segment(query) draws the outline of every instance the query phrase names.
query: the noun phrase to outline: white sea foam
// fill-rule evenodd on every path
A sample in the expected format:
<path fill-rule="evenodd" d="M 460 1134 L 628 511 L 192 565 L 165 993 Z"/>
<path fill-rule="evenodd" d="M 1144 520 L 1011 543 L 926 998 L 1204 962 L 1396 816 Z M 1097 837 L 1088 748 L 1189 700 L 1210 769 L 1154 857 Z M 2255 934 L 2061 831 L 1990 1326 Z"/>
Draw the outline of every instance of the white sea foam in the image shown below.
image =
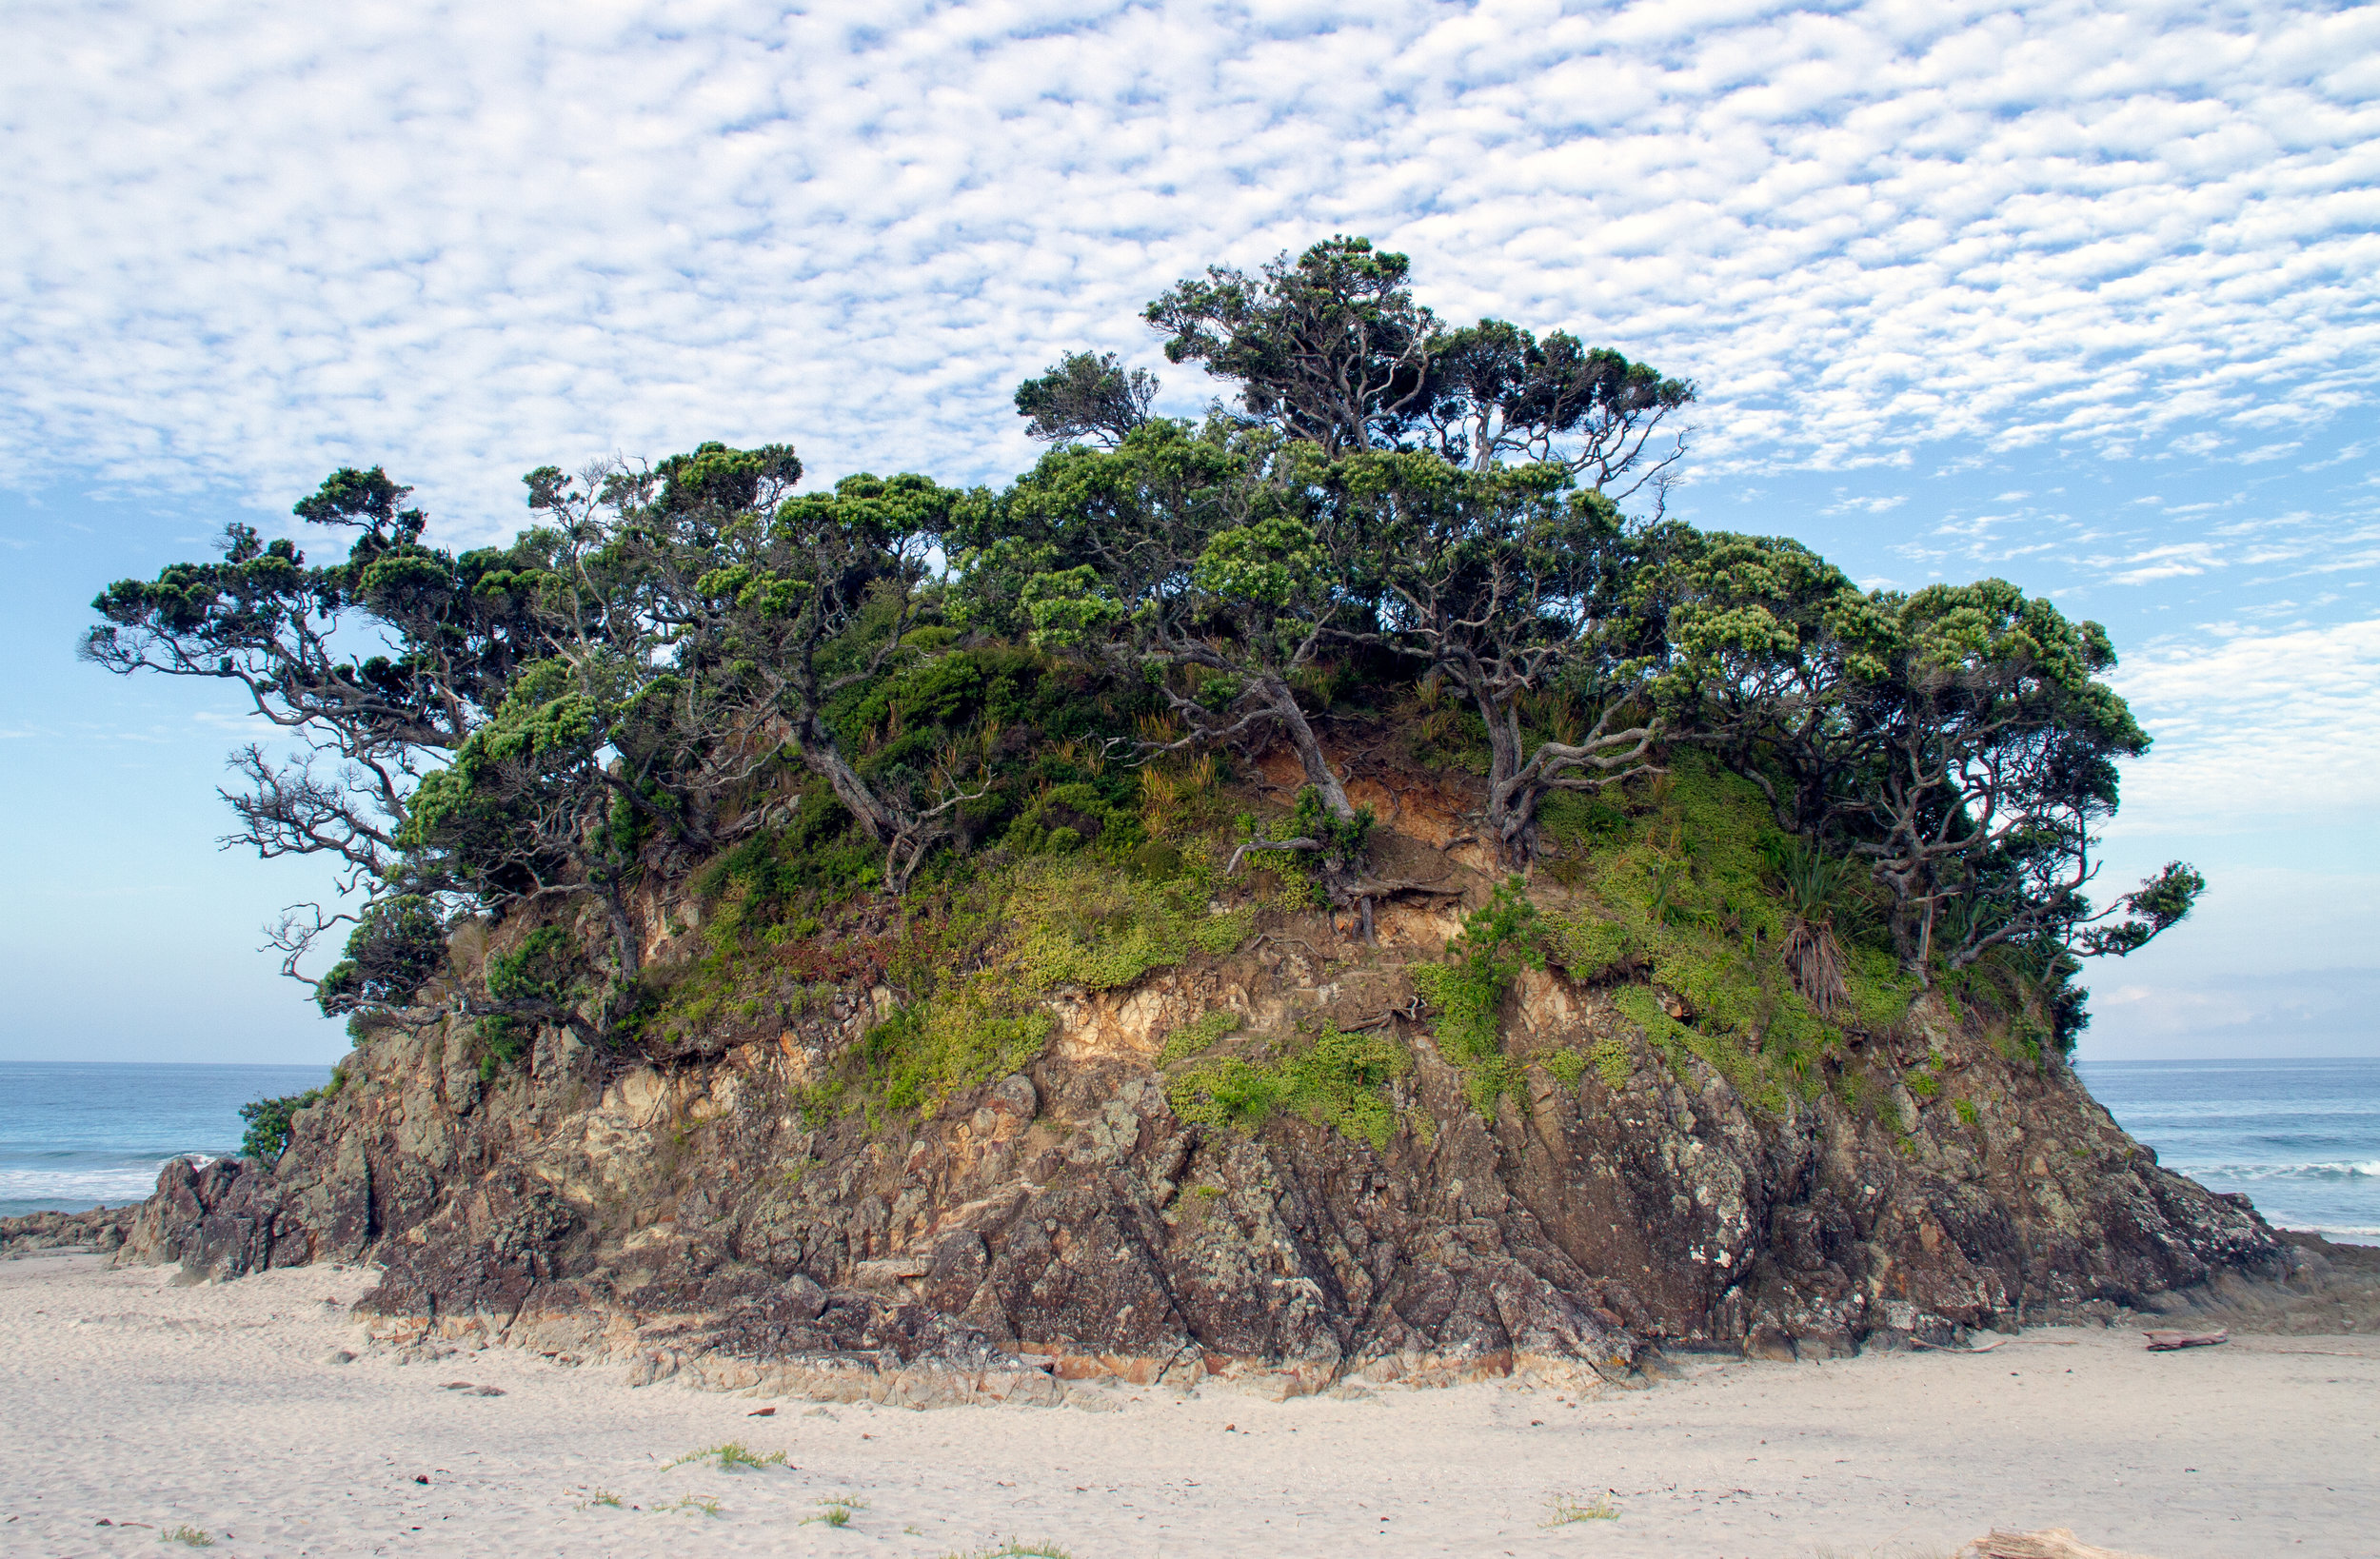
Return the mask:
<path fill-rule="evenodd" d="M 2244 1180 L 2287 1180 L 2347 1181 L 2380 1178 L 2380 1159 L 2288 1164 L 2176 1164 L 2170 1166 L 2178 1173 L 2196 1178 L 2214 1176 Z"/>
<path fill-rule="evenodd" d="M 154 1188 L 160 1172 L 169 1159 L 163 1157 L 142 1163 L 115 1163 L 32 1167 L 20 1164 L 0 1168 L 0 1203 L 49 1202 L 115 1203 L 146 1198 Z"/>

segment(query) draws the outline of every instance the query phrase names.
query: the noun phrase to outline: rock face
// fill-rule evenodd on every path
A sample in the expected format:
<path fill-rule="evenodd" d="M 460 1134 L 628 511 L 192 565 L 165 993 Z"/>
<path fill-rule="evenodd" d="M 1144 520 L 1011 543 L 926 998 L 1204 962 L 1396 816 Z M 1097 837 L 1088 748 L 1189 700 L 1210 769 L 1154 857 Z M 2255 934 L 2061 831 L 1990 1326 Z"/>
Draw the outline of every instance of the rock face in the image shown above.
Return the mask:
<path fill-rule="evenodd" d="M 1703 1060 L 1659 1050 L 1597 986 L 1549 972 L 1523 977 L 1503 1016 L 1526 1088 L 1484 1116 L 1429 1036 L 1409 974 L 1458 924 L 1445 908 L 1390 908 L 1372 945 L 1313 915 L 1280 919 L 1237 953 L 1195 957 L 1120 989 L 1055 997 L 1056 1036 L 1027 1071 L 989 1080 L 932 1113 L 805 1109 L 803 1088 L 859 1040 L 884 1000 L 861 978 L 795 1025 L 658 1062 L 544 1030 L 523 1064 L 486 1082 L 462 1022 L 378 1033 L 349 1062 L 343 1088 L 298 1117 L 281 1163 L 171 1167 L 127 1238 L 125 1259 L 178 1262 L 195 1279 L 325 1259 L 376 1261 L 386 1276 L 367 1305 L 399 1335 L 480 1330 L 559 1356 L 632 1358 L 640 1379 L 688 1371 L 712 1383 L 903 1401 L 1061 1400 L 1097 1379 L 1184 1385 L 1213 1374 L 1288 1393 L 1348 1380 L 1427 1384 L 1518 1373 L 1559 1382 L 1638 1384 L 1679 1349 L 1815 1358 L 2157 1296 L 2226 1273 L 2280 1275 L 2303 1261 L 2247 1207 L 2160 1168 L 2058 1064 L 2010 1057 L 1995 1034 L 1930 996 L 1889 1032 L 1854 1036 L 1852 1061 L 1881 1076 L 1924 1071 L 1928 1098 L 1901 1088 L 1863 1112 L 1830 1091 L 1757 1108 Z M 1317 1020 L 1397 1038 L 1414 1064 L 1386 1087 L 1397 1125 L 1380 1147 L 1288 1112 L 1252 1131 L 1183 1121 L 1167 1099 L 1165 1037 L 1222 1008 L 1282 1034 Z M 1562 1047 L 1597 1057 L 1565 1082 L 1543 1059 Z"/>
<path fill-rule="evenodd" d="M 141 1209 L 129 1205 L 111 1209 L 97 1207 L 78 1213 L 46 1212 L 0 1218 L 0 1258 L 52 1251 L 83 1251 L 108 1254 L 122 1248 L 127 1231 Z"/>

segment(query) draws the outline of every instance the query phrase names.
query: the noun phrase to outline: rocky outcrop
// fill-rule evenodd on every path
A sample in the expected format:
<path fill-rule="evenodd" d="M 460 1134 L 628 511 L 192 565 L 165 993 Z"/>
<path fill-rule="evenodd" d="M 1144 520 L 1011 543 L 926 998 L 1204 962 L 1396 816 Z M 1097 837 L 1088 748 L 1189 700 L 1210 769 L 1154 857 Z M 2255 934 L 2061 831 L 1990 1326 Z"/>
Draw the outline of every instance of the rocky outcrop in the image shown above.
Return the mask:
<path fill-rule="evenodd" d="M 546 1029 L 522 1066 L 486 1082 L 461 1023 L 382 1032 L 349 1061 L 342 1089 L 298 1117 L 281 1163 L 171 1167 L 127 1239 L 126 1259 L 178 1262 L 193 1280 L 324 1259 L 376 1261 L 385 1275 L 367 1306 L 401 1342 L 481 1332 L 567 1359 L 626 1359 L 639 1376 L 898 1401 L 1062 1401 L 1098 1379 L 1184 1386 L 1217 1375 L 1283 1394 L 1351 1382 L 1432 1384 L 1515 1374 L 1577 1385 L 1643 1383 L 1680 1349 L 1817 1358 L 2098 1308 L 2142 1305 L 2230 1273 L 2282 1274 L 2304 1264 L 2251 1210 L 2160 1168 L 2059 1065 L 2011 1057 L 1987 1027 L 1929 997 L 1889 1033 L 1854 1036 L 1847 1065 L 1939 1080 L 1934 1097 L 1899 1090 L 1865 1112 L 1827 1090 L 1756 1107 L 1704 1061 L 1657 1047 L 1594 984 L 1531 974 L 1507 1004 L 1512 1050 L 1527 1056 L 1525 1097 L 1483 1116 L 1419 1021 L 1408 962 L 1436 955 L 1455 922 L 1437 909 L 1385 914 L 1378 945 L 1339 937 L 1319 915 L 1274 924 L 1237 954 L 1196 957 L 1121 989 L 1056 998 L 1057 1033 L 1041 1058 L 931 1113 L 820 1107 L 807 1088 L 858 1041 L 885 998 L 856 984 L 783 1029 L 659 1062 Z M 1288 1112 L 1251 1131 L 1182 1120 L 1167 1098 L 1164 1038 L 1221 1008 L 1260 1033 L 1330 1023 L 1396 1036 L 1414 1063 L 1386 1088 L 1397 1126 L 1379 1146 Z M 1593 1053 L 1566 1082 L 1546 1058 Z"/>
<path fill-rule="evenodd" d="M 152 1263 L 179 1261 L 183 1281 L 223 1280 L 272 1268 L 306 1264 L 314 1258 L 316 1243 L 307 1225 L 295 1213 L 285 1211 L 283 1190 L 270 1172 L 251 1159 L 221 1158 L 201 1165 L 178 1157 L 162 1168 L 156 1192 L 139 1209 L 125 1234 L 123 1259 Z"/>
<path fill-rule="evenodd" d="M 127 1231 L 141 1211 L 139 1203 L 113 1208 L 98 1207 L 77 1213 L 47 1212 L 0 1218 L 0 1259 L 47 1252 L 78 1252 L 111 1253 L 123 1247 Z"/>

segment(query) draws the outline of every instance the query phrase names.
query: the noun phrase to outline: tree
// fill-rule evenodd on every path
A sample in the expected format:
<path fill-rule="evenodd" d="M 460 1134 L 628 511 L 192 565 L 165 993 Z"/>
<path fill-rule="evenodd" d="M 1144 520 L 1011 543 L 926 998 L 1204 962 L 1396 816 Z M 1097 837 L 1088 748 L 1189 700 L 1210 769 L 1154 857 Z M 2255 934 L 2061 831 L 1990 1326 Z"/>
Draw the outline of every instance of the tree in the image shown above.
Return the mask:
<path fill-rule="evenodd" d="M 309 566 L 295 545 L 237 523 L 226 528 L 217 562 L 171 564 L 153 581 L 118 581 L 91 603 L 102 619 L 81 642 L 82 657 L 119 674 L 149 672 L 236 681 L 258 715 L 288 733 L 300 748 L 296 759 L 277 764 L 262 744 L 249 744 L 230 760 L 246 787 L 223 792 L 239 824 L 223 843 L 249 845 L 263 856 L 325 855 L 342 863 L 342 890 L 435 896 L 454 885 L 413 876 L 399 839 L 414 785 L 464 743 L 522 666 L 546 653 L 545 625 L 535 605 L 547 572 L 544 538 L 528 536 L 511 547 L 453 554 L 422 545 L 423 513 L 402 505 L 409 491 L 378 468 L 338 470 L 293 510 L 308 523 L 359 531 L 344 563 Z M 289 973 L 317 936 L 356 917 L 306 905 L 290 910 L 271 935 Z"/>
<path fill-rule="evenodd" d="M 1032 437 L 1052 443 L 1086 439 L 1111 448 L 1146 420 L 1159 386 L 1155 378 L 1142 369 L 1125 370 L 1115 354 L 1068 353 L 1044 375 L 1021 384 L 1013 396 L 1019 414 L 1028 418 Z"/>
<path fill-rule="evenodd" d="M 647 606 L 683 676 L 703 684 L 716 742 L 757 762 L 788 746 L 801 763 L 826 781 L 864 832 L 884 850 L 884 889 L 898 896 L 933 848 L 954 837 L 957 809 L 974 798 L 955 752 L 920 773 L 903 771 L 869 778 L 850 760 L 828 714 L 836 698 L 927 653 L 903 641 L 917 622 L 928 554 L 961 495 L 914 474 L 883 479 L 863 474 L 843 479 L 832 492 L 786 496 L 766 487 L 665 485 L 654 501 L 626 509 L 621 543 L 648 592 Z M 697 453 L 723 464 L 738 453 L 708 445 Z"/>
<path fill-rule="evenodd" d="M 1353 456 L 1333 475 L 1365 539 L 1359 552 L 1377 561 L 1377 627 L 1344 636 L 1412 655 L 1468 698 L 1486 728 L 1490 753 L 1486 814 L 1499 855 L 1518 869 L 1535 859 L 1538 803 L 1550 790 L 1599 788 L 1654 767 L 1648 756 L 1660 732 L 1658 720 L 1639 719 L 1647 677 L 1660 660 L 1659 631 L 1637 612 L 1632 587 L 1639 543 L 1608 498 L 1572 485 L 1567 470 L 1555 464 L 1462 469 L 1432 454 L 1374 454 Z M 1552 708 L 1558 728 L 1535 743 L 1524 735 L 1524 716 L 1533 698 Z M 1583 729 L 1572 721 L 1580 707 L 1590 712 Z"/>
<path fill-rule="evenodd" d="M 2087 954 L 2132 952 L 2185 916 L 2204 879 L 2177 861 L 2102 910 L 2082 893 L 2095 878 L 2095 830 L 2116 806 L 2116 759 L 2145 753 L 2149 740 L 2101 676 L 2114 661 L 2105 632 L 1996 580 L 1904 593 L 1861 591 L 1844 575 L 1792 541 L 1681 532 L 1658 587 L 1677 658 L 1659 683 L 1694 739 L 1711 744 L 1767 795 L 1780 827 L 1863 861 L 1893 905 L 1893 931 L 1904 968 L 1924 979 L 1936 960 L 1963 969 L 1996 945 L 2033 940 Z M 1948 914 L 1954 934 L 1947 948 L 1936 937 Z"/>
<path fill-rule="evenodd" d="M 1237 384 L 1244 415 L 1293 439 L 1313 441 L 1330 457 L 1371 447 L 1393 447 L 1428 405 L 1435 318 L 1412 300 L 1405 255 L 1375 250 L 1367 238 L 1339 236 L 1313 246 L 1293 261 L 1284 253 L 1253 277 L 1235 268 L 1210 267 L 1204 279 L 1184 279 L 1148 306 L 1143 318 L 1170 334 L 1163 350 L 1173 363 L 1200 362 L 1213 374 Z"/>
<path fill-rule="evenodd" d="M 522 667 L 446 763 L 420 780 L 396 838 L 415 874 L 453 886 L 487 909 L 519 902 L 592 898 L 604 908 L 619 979 L 634 979 L 642 966 L 642 934 L 629 893 L 654 845 L 700 856 L 759 826 L 760 813 L 745 808 L 723 827 L 719 804 L 761 773 L 767 760 L 723 725 L 716 691 L 685 656 L 654 593 L 652 571 L 624 535 L 649 512 L 768 503 L 798 482 L 801 463 L 786 445 L 740 452 L 711 444 L 645 470 L 612 462 L 571 479 L 547 466 L 526 476 L 528 506 L 550 523 L 531 532 L 545 562 L 532 605 L 546 654 Z"/>
<path fill-rule="evenodd" d="M 1651 485 L 1658 498 L 1684 451 L 1682 432 L 1662 446 L 1654 441 L 1696 396 L 1693 385 L 1558 330 L 1543 338 L 1497 319 L 1449 330 L 1412 298 L 1407 256 L 1375 249 L 1366 238 L 1338 237 L 1270 263 L 1256 276 L 1221 266 L 1180 283 L 1147 306 L 1144 318 L 1170 334 L 1164 348 L 1170 362 L 1200 362 L 1212 374 L 1236 384 L 1244 417 L 1319 445 L 1332 459 L 1364 451 L 1430 447 L 1451 464 L 1481 471 L 1505 464 L 1554 464 L 1619 502 Z M 1019 389 L 1019 402 L 1051 395 L 1055 373 Z"/>
<path fill-rule="evenodd" d="M 1442 333 L 1432 341 L 1421 419 L 1430 443 L 1446 461 L 1482 472 L 1504 463 L 1555 464 L 1604 495 L 1622 502 L 1651 484 L 1658 501 L 1685 449 L 1682 432 L 1658 448 L 1653 440 L 1696 397 L 1694 386 L 1607 348 L 1586 348 L 1577 337 L 1557 330 L 1542 339 L 1503 321 L 1482 320 L 1478 325 Z"/>
<path fill-rule="evenodd" d="M 1278 734 L 1288 740 L 1328 817 L 1344 825 L 1358 819 L 1292 684 L 1329 644 L 1329 629 L 1350 606 L 1333 537 L 1316 526 L 1315 481 L 1320 464 L 1316 446 L 1218 422 L 1199 431 L 1177 420 L 1155 420 L 1137 428 L 1110 451 L 1068 445 L 1049 452 L 999 503 L 970 515 L 952 534 L 962 543 L 963 616 L 968 622 L 1024 631 L 1042 648 L 1088 650 L 1143 676 L 1187 734 L 1149 743 L 1152 751 Z"/>
<path fill-rule="evenodd" d="M 365 906 L 346 945 L 344 957 L 327 972 L 316 987 L 316 998 L 325 1016 L 337 1016 L 369 1007 L 407 1006 L 446 962 L 446 924 L 434 902 L 418 895 L 398 895 Z"/>
<path fill-rule="evenodd" d="M 1890 660 L 1889 618 L 1846 574 L 1793 540 L 1667 528 L 1656 573 L 1640 584 L 1664 623 L 1674 659 L 1655 686 L 1672 726 L 1716 750 L 1764 793 L 1781 829 L 1818 840 L 1836 824 L 1842 800 L 1874 767 L 1883 734 L 1867 710 L 1869 694 Z"/>
<path fill-rule="evenodd" d="M 2105 909 L 2094 910 L 2082 892 L 2095 878 L 2095 830 L 2117 807 L 2116 758 L 2141 756 L 2151 744 L 2121 698 L 2098 679 L 2116 660 L 2105 631 L 2095 622 L 2072 623 L 2049 602 L 2029 598 L 2003 580 L 1875 597 L 1893 621 L 1892 652 L 1885 677 L 1868 700 L 1883 740 L 1873 780 L 1848 808 L 1868 824 L 1851 847 L 1892 892 L 1898 910 L 1894 924 L 1905 964 L 1921 971 L 1931 960 L 1945 909 L 1956 907 L 1954 944 L 1943 950 L 1951 968 L 1965 968 L 1996 944 L 2045 936 L 2088 954 L 2129 954 L 2186 916 L 2204 881 L 2191 867 L 2175 861 Z"/>

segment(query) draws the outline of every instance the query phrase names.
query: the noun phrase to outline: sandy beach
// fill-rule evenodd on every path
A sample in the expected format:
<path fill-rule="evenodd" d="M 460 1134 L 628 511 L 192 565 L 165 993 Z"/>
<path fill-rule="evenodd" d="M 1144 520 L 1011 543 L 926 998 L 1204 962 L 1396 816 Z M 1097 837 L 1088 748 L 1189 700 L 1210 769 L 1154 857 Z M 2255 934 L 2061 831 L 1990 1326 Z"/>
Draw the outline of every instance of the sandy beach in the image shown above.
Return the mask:
<path fill-rule="evenodd" d="M 2087 1541 L 2169 1559 L 2380 1553 L 2380 1337 L 2243 1337 L 2223 1348 L 2151 1355 L 2130 1332 L 2033 1330 L 1984 1355 L 1875 1354 L 1823 1365 L 1687 1361 L 1685 1380 L 1591 1400 L 1492 1385 L 1271 1403 L 1211 1386 L 1195 1397 L 1118 1390 L 1113 1411 L 1010 1408 L 914 1411 L 700 1393 L 670 1383 L 631 1390 L 617 1367 L 565 1368 L 505 1347 L 408 1363 L 366 1347 L 346 1308 L 372 1280 L 362 1268 L 281 1270 L 222 1286 L 170 1287 L 170 1269 L 109 1270 L 93 1255 L 0 1261 L 0 1552 L 30 1555 L 152 1554 L 176 1528 L 206 1533 L 223 1554 L 969 1554 L 1019 1542 L 1093 1559 L 1159 1555 L 1419 1553 L 1767 1557 L 1942 1555 L 1989 1528 L 2069 1527 Z M 785 1463 L 755 1470 L 669 1461 L 727 1441 Z"/>

